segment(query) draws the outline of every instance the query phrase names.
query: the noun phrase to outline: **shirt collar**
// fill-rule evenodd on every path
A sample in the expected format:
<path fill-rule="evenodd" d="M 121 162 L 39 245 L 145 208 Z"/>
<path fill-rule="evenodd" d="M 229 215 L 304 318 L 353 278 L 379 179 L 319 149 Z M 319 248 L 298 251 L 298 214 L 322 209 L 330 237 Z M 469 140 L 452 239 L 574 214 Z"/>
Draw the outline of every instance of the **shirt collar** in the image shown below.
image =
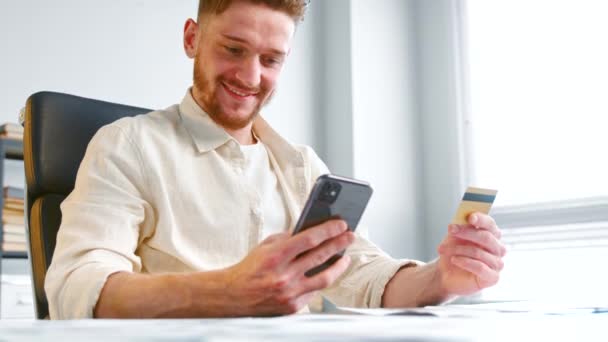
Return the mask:
<path fill-rule="evenodd" d="M 192 96 L 189 88 L 179 107 L 179 114 L 186 130 L 192 138 L 199 152 L 203 153 L 214 150 L 233 138 L 220 126 L 215 123 L 209 116 L 196 102 Z"/>
<path fill-rule="evenodd" d="M 185 128 L 192 138 L 199 152 L 204 153 L 214 150 L 229 141 L 234 139 L 220 126 L 213 121 L 210 116 L 196 103 L 189 88 L 179 107 L 180 115 Z M 281 168 L 286 168 L 290 166 L 302 167 L 303 163 L 302 157 L 295 147 L 281 136 L 259 115 L 254 119 L 253 128 L 255 136 L 267 146 L 277 158 L 277 162 Z"/>
<path fill-rule="evenodd" d="M 259 115 L 254 119 L 253 126 L 253 131 L 259 138 L 277 158 L 277 162 L 282 170 L 291 167 L 303 167 L 303 158 L 297 149 L 289 142 L 281 136 Z"/>

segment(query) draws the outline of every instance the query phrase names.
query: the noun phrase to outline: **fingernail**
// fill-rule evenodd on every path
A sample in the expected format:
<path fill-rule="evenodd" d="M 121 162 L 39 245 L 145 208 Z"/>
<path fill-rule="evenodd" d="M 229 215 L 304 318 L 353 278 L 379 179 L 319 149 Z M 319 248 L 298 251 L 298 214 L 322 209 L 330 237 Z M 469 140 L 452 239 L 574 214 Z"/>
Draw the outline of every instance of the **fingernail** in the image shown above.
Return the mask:
<path fill-rule="evenodd" d="M 458 233 L 460 231 L 460 227 L 457 225 L 450 225 L 449 227 L 449 231 L 452 233 Z"/>
<path fill-rule="evenodd" d="M 350 232 L 346 232 L 348 242 L 350 243 L 354 242 L 355 238 L 355 237 L 354 233 L 353 233 L 349 231 Z"/>
<path fill-rule="evenodd" d="M 344 221 L 342 221 L 341 228 L 343 232 L 348 230 L 348 224 Z"/>
<path fill-rule="evenodd" d="M 477 215 L 473 214 L 473 216 L 472 214 L 469 220 L 470 223 L 474 225 L 476 222 L 477 224 L 478 219 Z"/>

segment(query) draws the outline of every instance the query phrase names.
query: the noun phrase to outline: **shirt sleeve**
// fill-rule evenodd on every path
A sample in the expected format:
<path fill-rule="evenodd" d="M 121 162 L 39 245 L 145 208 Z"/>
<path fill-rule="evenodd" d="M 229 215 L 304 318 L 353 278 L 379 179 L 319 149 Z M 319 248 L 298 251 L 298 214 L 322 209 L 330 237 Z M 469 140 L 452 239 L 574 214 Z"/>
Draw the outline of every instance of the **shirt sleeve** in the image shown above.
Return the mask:
<path fill-rule="evenodd" d="M 355 234 L 356 238 L 354 242 L 345 252 L 351 259 L 351 263 L 346 272 L 336 280 L 333 285 L 321 292 L 323 296 L 338 306 L 349 307 L 374 308 L 381 307 L 383 294 L 387 284 L 399 269 L 424 264 L 420 261 L 404 259 L 393 259 L 367 238 L 367 227 L 359 226 Z M 310 174 L 312 184 L 318 176 L 329 173 L 328 168 L 312 149 L 307 147 L 305 151 L 305 158 L 311 167 Z"/>
<path fill-rule="evenodd" d="M 135 146 L 120 126 L 113 124 L 101 128 L 90 142 L 78 172 L 74 191 L 61 203 L 62 221 L 57 237 L 56 246 L 52 261 L 45 278 L 45 287 L 51 319 L 91 318 L 100 293 L 109 275 L 120 271 L 141 272 L 141 260 L 134 254 L 139 242 L 141 228 L 153 213 L 149 204 L 144 200 L 145 174 L 142 170 L 141 155 Z"/>

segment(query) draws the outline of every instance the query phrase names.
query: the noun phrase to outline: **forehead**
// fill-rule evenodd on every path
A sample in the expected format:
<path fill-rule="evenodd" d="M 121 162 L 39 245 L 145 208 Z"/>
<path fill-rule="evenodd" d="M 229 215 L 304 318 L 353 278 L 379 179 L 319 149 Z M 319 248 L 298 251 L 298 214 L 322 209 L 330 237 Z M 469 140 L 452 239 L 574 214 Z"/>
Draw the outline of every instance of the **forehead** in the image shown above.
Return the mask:
<path fill-rule="evenodd" d="M 271 8 L 263 4 L 256 4 L 245 1 L 234 1 L 224 12 L 219 15 L 209 16 L 208 21 L 207 30 L 209 34 L 221 37 L 230 37 L 235 38 L 260 49 L 271 49 L 281 51 L 286 53 L 289 49 L 290 44 L 295 30 L 295 24 L 292 18 L 285 13 Z"/>

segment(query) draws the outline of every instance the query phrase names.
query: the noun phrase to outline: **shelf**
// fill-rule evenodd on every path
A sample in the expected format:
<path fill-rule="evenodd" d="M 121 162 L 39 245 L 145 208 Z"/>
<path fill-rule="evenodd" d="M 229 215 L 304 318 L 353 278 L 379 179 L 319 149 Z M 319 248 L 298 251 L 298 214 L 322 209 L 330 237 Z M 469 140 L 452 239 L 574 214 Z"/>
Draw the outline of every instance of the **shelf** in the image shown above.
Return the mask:
<path fill-rule="evenodd" d="M 8 159 L 23 160 L 23 141 L 19 140 L 2 137 L 0 140 L 0 154 L 4 153 L 4 156 L 0 156 L 2 158 L 0 161 L 0 190 L 3 190 L 4 182 L 3 176 L 4 170 L 3 160 Z M 27 252 L 2 251 L 0 247 L 0 255 L 1 259 L 28 259 L 28 256 Z M 0 241 L 3 235 L 2 228 L 2 222 L 0 222 Z M 0 209 L 4 203 L 3 198 L 0 198 Z"/>
<path fill-rule="evenodd" d="M 23 140 L 17 140 L 4 138 L 0 138 L 1 143 L 3 146 L 5 153 L 5 158 L 23 160 Z"/>
<path fill-rule="evenodd" d="M 6 252 L 6 251 L 2 253 L 2 257 L 6 259 L 27 259 L 28 257 L 27 252 Z"/>

